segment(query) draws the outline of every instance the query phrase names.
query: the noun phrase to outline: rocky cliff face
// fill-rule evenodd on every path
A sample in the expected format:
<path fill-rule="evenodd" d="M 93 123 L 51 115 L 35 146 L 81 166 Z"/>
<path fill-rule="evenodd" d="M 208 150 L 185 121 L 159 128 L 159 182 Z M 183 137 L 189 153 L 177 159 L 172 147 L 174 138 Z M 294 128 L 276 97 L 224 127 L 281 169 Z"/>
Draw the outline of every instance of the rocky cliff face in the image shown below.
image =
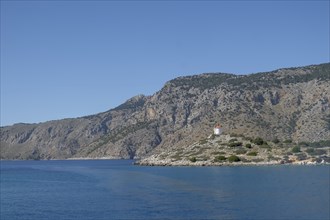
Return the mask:
<path fill-rule="evenodd" d="M 220 121 L 225 132 L 229 134 L 242 134 L 252 137 L 259 136 L 267 140 L 275 139 L 311 142 L 330 139 L 330 63 L 297 68 L 282 69 L 271 72 L 246 75 L 241 76 L 237 75 L 220 73 L 180 77 L 170 81 L 159 91 L 151 96 L 140 95 L 132 98 L 121 105 L 104 113 L 73 119 L 66 119 L 36 124 L 18 124 L 11 126 L 1 127 L 1 159 L 46 159 L 80 157 L 138 158 L 173 147 L 187 146 L 210 134 L 214 125 Z"/>

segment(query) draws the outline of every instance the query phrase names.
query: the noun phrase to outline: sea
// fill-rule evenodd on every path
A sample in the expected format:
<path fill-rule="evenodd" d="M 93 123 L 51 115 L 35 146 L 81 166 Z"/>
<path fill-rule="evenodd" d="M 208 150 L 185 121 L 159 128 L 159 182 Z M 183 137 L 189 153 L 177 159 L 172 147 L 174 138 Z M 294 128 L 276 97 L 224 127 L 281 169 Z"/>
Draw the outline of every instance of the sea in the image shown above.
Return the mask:
<path fill-rule="evenodd" d="M 283 165 L 269 166 L 173 167 L 161 167 L 135 166 L 131 160 L 50 160 L 48 161 L 1 161 L 1 195 L 0 213 L 1 220 L 29 219 L 34 220 L 44 219 L 59 220 L 145 219 L 252 219 L 273 220 L 280 219 L 291 220 L 295 219 L 320 220 L 330 220 L 330 165 L 314 166 L 287 166 Z"/>

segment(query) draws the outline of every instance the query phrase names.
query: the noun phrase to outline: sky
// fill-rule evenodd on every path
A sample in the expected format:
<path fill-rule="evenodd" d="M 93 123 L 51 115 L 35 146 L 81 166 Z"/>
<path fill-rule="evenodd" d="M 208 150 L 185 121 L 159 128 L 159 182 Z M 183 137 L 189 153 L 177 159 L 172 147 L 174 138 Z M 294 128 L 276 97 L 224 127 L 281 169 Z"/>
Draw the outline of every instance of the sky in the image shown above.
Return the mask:
<path fill-rule="evenodd" d="M 1 0 L 1 126 L 17 123 L 37 123 L 51 120 L 84 116 L 106 111 L 119 105 L 128 99 L 139 94 L 151 95 L 160 90 L 166 82 L 176 77 L 211 72 L 221 72 L 241 74 L 270 71 L 280 68 L 303 66 L 329 62 L 329 0 L 257 1 L 190 1 L 186 0 L 176 1 L 95 1 L 81 0 L 61 1 L 57 0 L 47 1 L 35 1 Z"/>

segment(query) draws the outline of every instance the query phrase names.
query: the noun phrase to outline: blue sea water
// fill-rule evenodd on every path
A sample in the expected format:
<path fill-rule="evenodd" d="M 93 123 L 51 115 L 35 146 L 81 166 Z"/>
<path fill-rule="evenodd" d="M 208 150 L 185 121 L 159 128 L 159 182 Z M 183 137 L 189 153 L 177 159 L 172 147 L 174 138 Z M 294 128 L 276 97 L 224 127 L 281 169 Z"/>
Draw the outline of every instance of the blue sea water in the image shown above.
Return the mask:
<path fill-rule="evenodd" d="M 1 207 L 1 220 L 28 219 L 34 220 L 43 219 L 75 219 L 79 220 L 90 219 L 227 219 L 290 219 L 326 220 L 330 219 L 330 206 L 329 202 L 330 190 L 330 166 L 283 166 L 217 167 L 152 167 L 134 166 L 131 160 L 68 160 L 66 161 L 1 161 Z"/>

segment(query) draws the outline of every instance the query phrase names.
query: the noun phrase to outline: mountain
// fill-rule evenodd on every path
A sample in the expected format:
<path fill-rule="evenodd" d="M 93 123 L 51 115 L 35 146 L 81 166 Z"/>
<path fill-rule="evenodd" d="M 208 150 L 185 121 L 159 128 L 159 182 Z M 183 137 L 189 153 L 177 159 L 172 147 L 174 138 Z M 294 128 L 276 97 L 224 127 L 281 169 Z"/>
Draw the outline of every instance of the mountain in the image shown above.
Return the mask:
<path fill-rule="evenodd" d="M 191 76 L 180 77 L 167 82 L 162 89 L 151 96 L 138 95 L 128 100 L 120 106 L 105 112 L 80 118 L 57 120 L 36 124 L 16 124 L 12 126 L 1 127 L 1 159 L 49 159 L 82 158 L 139 158 L 168 149 L 180 146 L 188 146 L 212 133 L 214 125 L 220 122 L 226 134 L 243 134 L 250 137 L 255 137 L 259 136 L 266 140 L 291 140 L 295 142 L 314 142 L 330 139 L 330 63 L 314 65 L 302 67 L 281 69 L 269 72 L 246 75 L 239 75 L 223 73 L 209 73 Z"/>

